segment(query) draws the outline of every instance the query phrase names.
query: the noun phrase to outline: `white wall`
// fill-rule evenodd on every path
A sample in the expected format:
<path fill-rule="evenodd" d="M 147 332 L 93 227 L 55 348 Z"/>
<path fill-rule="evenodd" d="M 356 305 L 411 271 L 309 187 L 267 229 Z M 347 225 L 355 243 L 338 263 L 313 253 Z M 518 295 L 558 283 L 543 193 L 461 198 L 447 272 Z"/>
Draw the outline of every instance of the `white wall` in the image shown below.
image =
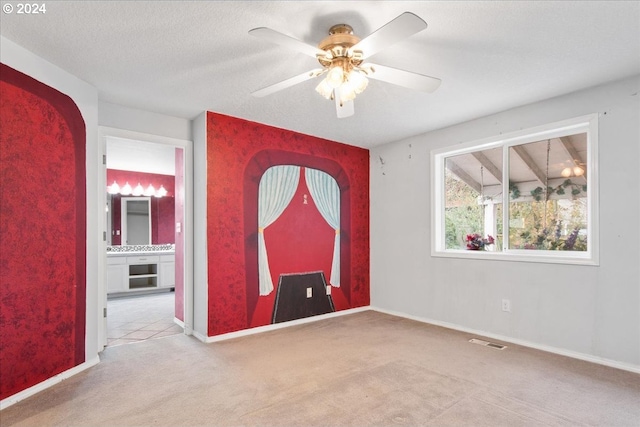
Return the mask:
<path fill-rule="evenodd" d="M 640 174 L 640 76 L 548 100 L 371 149 L 371 306 L 466 330 L 470 330 L 572 355 L 635 370 L 640 370 Z M 600 266 L 582 266 L 430 257 L 430 150 L 436 149 L 589 114 L 599 113 Z M 501 298 L 511 299 L 512 313 L 501 312 Z"/>
<path fill-rule="evenodd" d="M 87 271 L 86 282 L 87 286 L 86 333 L 86 358 L 88 362 L 97 358 L 98 344 L 98 291 L 97 287 L 99 272 L 98 260 L 100 251 L 102 247 L 101 234 L 94 232 L 98 229 L 100 216 L 104 211 L 104 201 L 103 197 L 104 189 L 98 181 L 97 175 L 90 172 L 97 169 L 101 162 L 101 155 L 98 145 L 98 96 L 97 89 L 3 37 L 0 37 L 0 58 L 3 63 L 67 95 L 75 102 L 81 113 L 85 122 L 86 132 L 87 203 Z"/>
<path fill-rule="evenodd" d="M 194 258 L 193 262 L 194 268 L 194 335 L 204 341 L 208 335 L 208 269 L 207 246 L 207 152 L 206 111 L 193 120 L 194 162 L 194 186 L 194 214 L 193 218 L 194 228 L 198 232 L 194 234 Z"/>
<path fill-rule="evenodd" d="M 182 140 L 192 140 L 191 127 L 191 121 L 187 119 L 164 115 L 156 113 L 136 109 L 100 101 L 98 121 L 100 126 L 108 127 L 161 136 Z"/>

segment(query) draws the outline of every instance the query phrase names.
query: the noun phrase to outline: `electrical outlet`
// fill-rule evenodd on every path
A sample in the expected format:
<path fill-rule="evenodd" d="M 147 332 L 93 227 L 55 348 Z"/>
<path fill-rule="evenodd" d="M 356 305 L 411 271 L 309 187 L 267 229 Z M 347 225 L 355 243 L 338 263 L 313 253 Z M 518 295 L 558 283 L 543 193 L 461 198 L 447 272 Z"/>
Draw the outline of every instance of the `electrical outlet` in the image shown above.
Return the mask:
<path fill-rule="evenodd" d="M 307 298 L 312 298 L 312 289 L 313 288 L 309 287 L 307 289 L 306 287 L 306 292 Z"/>
<path fill-rule="evenodd" d="M 326 295 L 331 295 L 331 285 L 326 285 Z"/>
<path fill-rule="evenodd" d="M 502 299 L 502 311 L 507 312 L 511 312 L 511 305 L 510 300 L 506 299 Z"/>

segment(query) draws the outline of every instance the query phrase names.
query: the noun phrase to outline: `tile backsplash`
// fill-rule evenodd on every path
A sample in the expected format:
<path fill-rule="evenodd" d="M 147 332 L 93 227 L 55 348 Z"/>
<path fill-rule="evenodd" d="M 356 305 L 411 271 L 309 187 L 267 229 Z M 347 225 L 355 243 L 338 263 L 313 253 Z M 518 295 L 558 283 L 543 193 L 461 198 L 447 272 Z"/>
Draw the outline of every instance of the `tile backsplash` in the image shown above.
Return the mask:
<path fill-rule="evenodd" d="M 113 252 L 111 253 L 120 252 L 152 252 L 171 251 L 175 250 L 175 244 L 163 244 L 161 245 L 133 245 L 111 246 L 107 246 L 107 252 Z"/>

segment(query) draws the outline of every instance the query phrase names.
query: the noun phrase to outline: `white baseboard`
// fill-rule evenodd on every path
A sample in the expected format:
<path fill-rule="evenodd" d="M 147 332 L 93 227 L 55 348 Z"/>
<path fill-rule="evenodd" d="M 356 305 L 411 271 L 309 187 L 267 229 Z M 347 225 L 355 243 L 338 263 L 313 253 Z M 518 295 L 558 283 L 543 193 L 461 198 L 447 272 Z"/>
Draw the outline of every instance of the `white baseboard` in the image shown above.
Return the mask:
<path fill-rule="evenodd" d="M 409 315 L 399 312 L 373 307 L 369 309 L 379 312 L 416 321 L 459 331 L 490 338 L 500 341 L 514 344 L 556 354 L 581 360 L 606 366 L 636 373 L 640 373 L 640 365 L 636 365 L 604 358 L 588 354 L 545 345 L 518 339 L 475 329 L 469 328 L 446 322 Z"/>
<path fill-rule="evenodd" d="M 79 365 L 58 374 L 29 388 L 15 394 L 0 401 L 0 411 L 23 400 L 34 395 L 39 392 L 51 387 L 93 366 L 97 365 L 100 361 L 99 356 L 96 355 L 94 358 Z"/>
<path fill-rule="evenodd" d="M 194 330 L 192 332 L 192 336 L 204 343 L 208 342 L 207 341 L 207 336 L 204 335 Z"/>
<path fill-rule="evenodd" d="M 193 333 L 194 337 L 205 343 L 212 343 L 240 337 L 276 330 L 284 328 L 318 321 L 330 318 L 347 315 L 369 310 L 370 306 L 364 306 L 364 307 L 342 310 L 335 312 L 298 319 L 290 321 L 251 328 L 219 335 L 208 337 L 206 337 L 195 331 Z"/>
<path fill-rule="evenodd" d="M 176 317 L 174 317 L 173 321 L 178 325 L 184 329 L 185 327 L 185 323 L 181 320 Z"/>

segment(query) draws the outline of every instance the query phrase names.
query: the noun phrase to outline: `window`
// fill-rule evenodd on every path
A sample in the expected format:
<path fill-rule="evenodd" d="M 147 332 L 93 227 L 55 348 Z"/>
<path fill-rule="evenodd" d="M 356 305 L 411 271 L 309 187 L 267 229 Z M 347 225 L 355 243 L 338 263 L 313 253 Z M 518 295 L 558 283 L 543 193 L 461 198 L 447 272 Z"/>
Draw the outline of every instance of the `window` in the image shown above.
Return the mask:
<path fill-rule="evenodd" d="M 451 149 L 433 151 L 431 156 L 433 176 L 432 256 L 444 256 L 587 264 L 597 264 L 597 179 L 596 175 L 597 115 L 592 115 L 468 144 Z"/>

